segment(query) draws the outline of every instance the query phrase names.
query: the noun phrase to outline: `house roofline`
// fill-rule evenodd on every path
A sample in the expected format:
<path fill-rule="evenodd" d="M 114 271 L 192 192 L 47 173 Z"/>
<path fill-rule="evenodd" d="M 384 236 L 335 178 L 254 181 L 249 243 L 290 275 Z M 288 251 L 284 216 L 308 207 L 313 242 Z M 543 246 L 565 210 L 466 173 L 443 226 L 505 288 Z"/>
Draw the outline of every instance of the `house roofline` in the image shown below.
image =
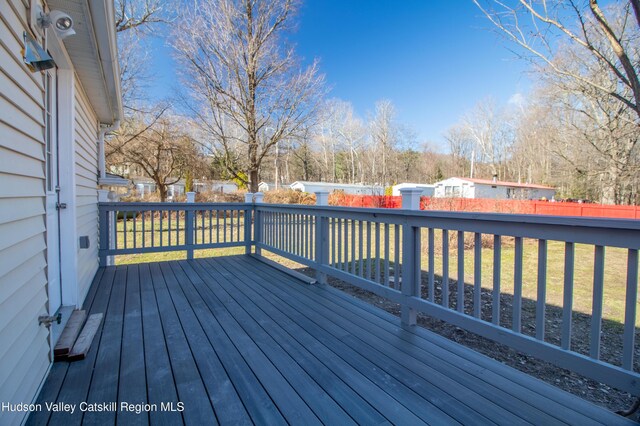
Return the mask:
<path fill-rule="evenodd" d="M 90 0 L 89 5 L 92 21 L 92 25 L 95 35 L 95 40 L 97 45 L 100 64 L 103 72 L 103 78 L 108 97 L 107 102 L 109 103 L 113 116 L 111 120 L 106 123 L 103 119 L 101 124 L 111 125 L 115 124 L 122 119 L 124 114 L 123 110 L 119 63 L 118 58 L 117 37 L 115 27 L 115 15 L 114 2 L 101 0 Z"/>

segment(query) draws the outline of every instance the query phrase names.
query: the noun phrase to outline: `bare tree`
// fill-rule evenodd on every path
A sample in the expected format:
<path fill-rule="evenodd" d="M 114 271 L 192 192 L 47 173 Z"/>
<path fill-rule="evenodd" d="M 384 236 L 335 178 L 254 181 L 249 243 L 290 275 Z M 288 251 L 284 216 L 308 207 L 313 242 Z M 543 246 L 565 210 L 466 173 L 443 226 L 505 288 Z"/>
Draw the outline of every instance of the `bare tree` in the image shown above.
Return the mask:
<path fill-rule="evenodd" d="M 613 99 L 634 111 L 636 117 L 640 120 L 640 92 L 638 34 L 640 27 L 640 0 L 630 0 L 621 7 L 612 7 L 609 12 L 609 16 L 601 9 L 597 0 L 590 0 L 586 2 L 575 0 L 509 0 L 473 0 L 495 26 L 510 40 L 514 42 L 528 53 L 528 57 L 536 63 L 544 65 L 546 70 L 564 79 L 569 79 Z M 603 84 L 588 74 L 588 68 L 583 67 L 569 61 L 557 61 L 557 50 L 563 46 L 567 46 L 580 51 L 608 75 L 615 84 Z"/>
<path fill-rule="evenodd" d="M 151 50 L 147 42 L 147 37 L 152 34 L 152 30 L 160 24 L 170 20 L 169 13 L 161 0 L 144 0 L 140 1 L 124 0 L 116 0 L 115 9 L 115 26 L 118 37 L 118 56 L 120 67 L 120 77 L 122 89 L 123 102 L 127 111 L 132 111 L 138 108 L 134 104 L 144 97 L 142 93 L 145 83 L 150 77 L 149 67 Z"/>
<path fill-rule="evenodd" d="M 377 178 L 377 183 L 384 185 L 389 185 L 389 163 L 391 160 L 391 155 L 395 148 L 398 141 L 398 126 L 395 118 L 396 114 L 395 108 L 393 104 L 390 100 L 382 100 L 375 103 L 375 114 L 370 123 L 369 127 L 374 149 L 379 156 L 372 163 L 372 175 Z M 378 161 L 380 167 L 377 169 Z"/>
<path fill-rule="evenodd" d="M 191 7 L 184 10 L 175 28 L 173 44 L 178 58 L 184 66 L 186 79 L 184 83 L 190 94 L 190 106 L 201 128 L 210 134 L 219 151 L 224 153 L 224 165 L 233 176 L 250 184 L 250 191 L 257 191 L 262 162 L 278 141 L 299 137 L 311 125 L 316 113 L 323 90 L 324 77 L 318 73 L 317 62 L 303 70 L 295 56 L 293 48 L 286 47 L 281 35 L 292 27 L 296 6 L 295 0 L 196 0 Z M 244 154 L 241 162 L 226 161 L 237 155 L 236 149 L 243 148 Z"/>
<path fill-rule="evenodd" d="M 537 65 L 542 84 L 552 98 L 556 121 L 561 120 L 552 150 L 574 168 L 575 177 L 581 179 L 594 179 L 589 182 L 598 187 L 598 197 L 604 203 L 618 203 L 628 199 L 627 180 L 637 148 L 636 140 L 640 127 L 640 47 L 640 15 L 637 0 L 614 3 L 603 11 L 596 0 L 583 1 L 567 0 L 554 2 L 523 0 L 506 2 L 500 1 L 474 1 L 501 32 L 522 48 L 525 55 Z M 576 150 L 578 159 L 571 150 Z"/>
<path fill-rule="evenodd" d="M 107 143 L 107 153 L 111 165 L 118 166 L 130 170 L 134 169 L 154 181 L 162 202 L 166 201 L 169 186 L 178 182 L 189 173 L 193 175 L 202 171 L 198 169 L 198 164 L 202 163 L 199 150 L 183 125 L 185 119 L 172 116 L 153 114 L 137 114 L 122 125 L 117 135 Z"/>
<path fill-rule="evenodd" d="M 509 153 L 514 142 L 513 128 L 506 117 L 505 111 L 499 108 L 493 100 L 485 100 L 478 103 L 473 110 L 466 114 L 463 118 L 461 124 L 463 130 L 473 142 L 475 146 L 475 160 L 478 162 L 485 162 L 490 168 L 490 173 L 501 178 L 506 177 L 507 173 L 505 168 Z"/>
<path fill-rule="evenodd" d="M 348 183 L 355 183 L 359 180 L 363 180 L 361 176 L 362 168 L 359 159 L 359 152 L 364 140 L 366 136 L 366 129 L 361 119 L 356 114 L 351 104 L 343 101 L 334 104 L 333 117 L 334 130 L 337 135 L 339 143 L 347 152 L 348 164 Z"/>
<path fill-rule="evenodd" d="M 166 22 L 166 17 L 164 16 L 162 2 L 161 0 L 116 0 L 115 10 L 116 14 L 116 32 L 122 32 L 132 30 L 143 32 L 150 31 L 150 24 Z"/>
<path fill-rule="evenodd" d="M 467 175 L 467 171 L 472 172 L 469 169 L 470 162 L 472 158 L 472 154 L 474 147 L 474 142 L 468 130 L 462 124 L 456 124 L 448 129 L 444 135 L 444 137 L 448 144 L 449 152 L 451 156 L 451 167 L 450 171 L 453 175 L 462 177 Z"/>

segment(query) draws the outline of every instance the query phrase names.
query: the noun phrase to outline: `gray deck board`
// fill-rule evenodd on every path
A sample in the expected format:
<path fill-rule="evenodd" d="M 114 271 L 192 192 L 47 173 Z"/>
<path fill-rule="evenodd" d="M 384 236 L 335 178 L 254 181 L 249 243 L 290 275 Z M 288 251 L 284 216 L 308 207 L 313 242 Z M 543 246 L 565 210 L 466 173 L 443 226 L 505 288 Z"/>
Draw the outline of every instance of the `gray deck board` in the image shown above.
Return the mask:
<path fill-rule="evenodd" d="M 218 299 L 219 295 L 213 292 L 205 285 L 198 288 L 199 293 L 204 297 L 207 303 L 215 313 L 218 322 L 252 370 L 282 414 L 289 423 L 299 424 L 301 422 L 312 424 L 320 423 L 317 418 L 305 402 L 268 357 L 264 354 L 256 344 L 240 326 L 236 320 L 225 307 L 232 301 L 227 298 Z"/>
<path fill-rule="evenodd" d="M 70 363 L 68 366 L 64 381 L 56 400 L 77 405 L 87 400 L 99 345 L 95 344 L 91 347 L 85 359 L 80 362 Z M 97 287 L 94 298 L 91 303 L 88 315 L 101 312 L 106 312 L 108 307 L 116 272 L 116 268 L 110 268 L 105 270 L 100 281 L 96 283 Z M 50 424 L 61 424 L 66 426 L 79 425 L 82 423 L 82 419 L 83 413 L 77 408 L 73 413 L 57 412 L 52 412 L 49 420 Z M 100 327 L 94 339 L 98 343 L 101 338 L 103 327 Z M 39 415 L 46 415 L 48 411 L 44 410 L 37 413 Z"/>
<path fill-rule="evenodd" d="M 150 265 L 152 279 L 168 350 L 173 374 L 178 394 L 178 400 L 183 401 L 190 401 L 191 408 L 183 412 L 185 423 L 190 425 L 217 424 L 216 418 L 198 369 L 169 293 L 159 264 L 155 263 Z"/>
<path fill-rule="evenodd" d="M 145 359 L 145 370 L 139 372 L 140 376 L 145 373 L 146 377 L 148 403 L 155 406 L 165 403 L 177 403 L 178 399 L 176 387 L 172 372 L 172 368 L 169 358 L 164 332 L 161 321 L 150 271 L 149 264 L 139 265 L 141 292 L 141 300 L 143 331 L 143 348 Z M 180 424 L 183 420 L 182 413 L 178 411 L 169 411 L 165 412 L 151 411 L 149 415 L 151 424 L 167 425 Z"/>
<path fill-rule="evenodd" d="M 385 371 L 386 382 L 379 382 L 379 386 L 405 405 L 427 422 L 435 421 L 439 423 L 451 421 L 451 417 L 463 424 L 480 424 L 489 422 L 489 418 L 481 414 L 483 410 L 494 415 L 498 415 L 514 424 L 519 420 L 501 410 L 488 400 L 476 405 L 477 410 L 465 409 L 465 405 L 454 397 L 456 391 L 464 394 L 467 390 L 445 377 L 441 377 L 440 388 L 418 376 L 419 370 L 431 370 L 427 374 L 435 375 L 437 372 L 424 365 L 414 365 L 418 368 L 414 372 L 402 365 L 404 360 L 397 359 L 398 351 L 392 351 L 389 356 L 377 350 L 358 339 L 354 338 L 352 325 L 333 315 L 327 316 L 325 312 L 316 312 L 311 306 L 306 306 L 303 300 L 296 297 L 296 292 L 291 288 L 278 289 L 271 291 L 256 288 L 261 297 L 272 301 L 275 307 L 292 303 L 287 309 L 292 322 L 303 324 L 326 346 L 335 350 L 351 367 L 376 380 L 375 371 Z M 271 276 L 269 270 L 257 269 L 263 278 Z M 268 285 L 278 286 L 275 281 Z M 292 284 L 283 282 L 284 287 Z M 407 388 L 412 391 L 407 394 Z M 486 408 L 481 404 L 487 404 Z"/>
<path fill-rule="evenodd" d="M 124 411 L 96 413 L 32 413 L 28 425 L 124 424 L 413 424 L 632 424 L 625 419 L 423 329 L 400 326 L 398 318 L 330 287 L 306 284 L 251 257 L 227 257 L 100 268 L 84 305 L 89 314 L 104 312 L 105 317 L 86 359 L 72 363 L 55 363 L 37 402 L 120 402 L 156 404 L 157 410 L 138 414 Z M 173 403 L 174 408 L 184 402 L 184 411 L 160 411 L 161 403 Z"/>
<path fill-rule="evenodd" d="M 207 391 L 211 406 L 214 407 L 216 416 L 221 423 L 234 424 L 250 424 L 250 418 L 244 407 L 215 350 L 206 335 L 180 285 L 187 280 L 177 267 L 178 274 L 167 262 L 161 266 L 165 280 L 184 330 L 202 379 Z"/>
<path fill-rule="evenodd" d="M 271 362 L 278 371 L 277 376 L 282 375 L 296 392 L 299 397 L 308 407 L 323 423 L 334 424 L 354 424 L 348 414 L 342 410 L 338 404 L 306 373 L 286 351 L 261 328 L 259 322 L 254 322 L 252 317 L 235 301 L 227 298 L 224 305 L 219 300 L 214 307 L 227 310 L 229 315 L 235 319 L 232 330 L 232 334 L 241 334 L 256 344 L 255 350 L 260 349 L 263 355 L 251 356 L 259 363 Z M 305 412 L 294 406 L 291 410 L 301 414 Z M 306 420 L 307 417 L 291 419 L 292 422 Z M 214 291 L 213 294 L 223 294 L 223 291 Z M 241 333 L 237 327 L 243 328 Z M 240 346 L 248 346 L 246 342 Z"/>
<path fill-rule="evenodd" d="M 119 375 L 122 341 L 122 328 L 124 317 L 125 292 L 127 285 L 127 267 L 118 266 L 116 270 L 108 308 L 104 317 L 104 326 L 100 339 L 95 338 L 92 345 L 97 345 L 98 349 L 87 400 L 89 404 L 117 401 Z M 83 425 L 101 425 L 115 423 L 116 412 L 110 411 L 86 411 L 83 416 Z"/>
<path fill-rule="evenodd" d="M 363 356 L 343 343 L 343 339 L 348 337 L 348 331 L 338 330 L 338 336 L 332 336 L 300 314 L 280 319 L 279 326 L 289 328 L 291 337 L 296 339 L 304 334 L 307 338 L 301 341 L 305 344 L 314 344 L 310 337 L 315 338 L 320 347 L 316 352 L 320 358 L 328 366 L 339 366 L 338 374 L 349 383 L 360 384 L 357 388 L 365 399 L 372 401 L 375 407 L 392 422 L 398 424 L 414 424 L 435 422 L 439 424 L 448 423 L 453 423 L 453 419 L 430 402 L 422 398 L 412 389 L 408 386 L 404 386 L 397 378 L 386 374 L 379 374 L 379 368 Z M 268 292 L 261 292 L 258 297 L 267 300 L 271 300 L 274 306 L 283 306 L 282 300 L 272 299 Z M 237 287 L 250 283 L 251 279 L 238 280 L 234 277 L 230 277 Z M 265 282 L 268 277 L 263 270 L 252 276 L 260 276 L 260 282 Z M 211 262 L 216 270 L 221 269 L 219 264 Z M 275 316 L 274 310 L 269 313 Z M 243 273 L 238 271 L 238 275 Z"/>
<path fill-rule="evenodd" d="M 540 422 L 549 423 L 557 420 L 543 411 L 532 406 L 501 389 L 463 372 L 454 364 L 447 364 L 440 359 L 419 350 L 411 343 L 399 340 L 396 336 L 377 329 L 367 316 L 354 314 L 348 309 L 333 305 L 331 301 L 308 297 L 306 293 L 292 282 L 282 281 L 279 276 L 273 274 L 267 268 L 255 269 L 255 273 L 260 272 L 262 277 L 269 276 L 274 279 L 273 284 L 279 287 L 282 303 L 286 303 L 285 299 L 290 300 L 305 312 L 307 317 L 326 327 L 327 320 L 319 314 L 329 309 L 335 314 L 329 317 L 330 321 L 351 333 L 343 341 L 357 347 L 363 343 L 368 344 L 372 350 L 365 351 L 374 362 L 394 376 L 401 377 L 409 383 L 426 398 L 448 392 L 438 403 L 443 406 L 447 404 L 450 410 L 456 409 L 458 415 L 468 411 L 468 418 L 458 418 L 465 424 L 478 420 L 474 412 L 516 424 L 520 422 Z M 426 382 L 419 382 L 416 376 L 422 377 Z M 318 309 L 318 313 L 314 315 L 308 314 Z M 586 417 L 572 419 L 586 421 Z"/>
<path fill-rule="evenodd" d="M 120 373 L 118 387 L 118 403 L 147 404 L 145 363 L 144 350 L 140 350 L 139 343 L 143 341 L 143 331 L 141 309 L 141 296 L 138 265 L 130 265 L 127 269 L 127 283 L 125 293 L 125 300 Z M 117 423 L 132 425 L 146 425 L 150 423 L 148 413 L 137 414 L 133 411 L 118 411 L 117 416 Z"/>

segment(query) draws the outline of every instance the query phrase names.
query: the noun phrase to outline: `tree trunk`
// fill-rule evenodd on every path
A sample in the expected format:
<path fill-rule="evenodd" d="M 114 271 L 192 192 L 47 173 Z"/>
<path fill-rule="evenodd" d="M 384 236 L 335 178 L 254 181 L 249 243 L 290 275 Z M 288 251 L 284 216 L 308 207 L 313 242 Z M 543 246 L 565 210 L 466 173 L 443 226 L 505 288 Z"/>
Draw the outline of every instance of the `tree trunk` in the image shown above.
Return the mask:
<path fill-rule="evenodd" d="M 249 186 L 249 192 L 254 193 L 258 192 L 258 184 L 259 186 L 258 177 L 258 171 L 257 169 L 253 169 L 249 171 L 249 181 L 250 179 Z"/>
<path fill-rule="evenodd" d="M 163 184 L 165 183 L 157 182 L 156 180 L 156 185 L 157 185 L 160 197 L 160 202 L 165 202 L 167 198 L 167 185 Z"/>
<path fill-rule="evenodd" d="M 611 160 L 604 177 L 604 181 L 602 183 L 602 204 L 618 204 L 619 202 L 620 184 L 619 180 L 620 172 L 616 164 Z"/>

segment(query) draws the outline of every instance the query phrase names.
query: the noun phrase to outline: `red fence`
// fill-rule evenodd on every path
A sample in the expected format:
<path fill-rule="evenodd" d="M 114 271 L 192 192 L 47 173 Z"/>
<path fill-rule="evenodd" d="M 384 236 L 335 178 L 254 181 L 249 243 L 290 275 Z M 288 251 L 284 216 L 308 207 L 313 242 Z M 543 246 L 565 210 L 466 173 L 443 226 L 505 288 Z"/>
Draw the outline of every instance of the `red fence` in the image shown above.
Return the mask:
<path fill-rule="evenodd" d="M 473 199 L 461 198 L 443 198 L 421 197 L 421 210 L 430 210 L 460 211 L 483 212 L 569 216 L 600 217 L 634 219 L 640 219 L 640 206 L 605 205 L 599 204 L 518 200 Z M 330 198 L 330 204 L 334 205 L 354 207 L 368 207 L 401 208 L 401 196 L 366 196 L 341 194 L 333 193 Z"/>

